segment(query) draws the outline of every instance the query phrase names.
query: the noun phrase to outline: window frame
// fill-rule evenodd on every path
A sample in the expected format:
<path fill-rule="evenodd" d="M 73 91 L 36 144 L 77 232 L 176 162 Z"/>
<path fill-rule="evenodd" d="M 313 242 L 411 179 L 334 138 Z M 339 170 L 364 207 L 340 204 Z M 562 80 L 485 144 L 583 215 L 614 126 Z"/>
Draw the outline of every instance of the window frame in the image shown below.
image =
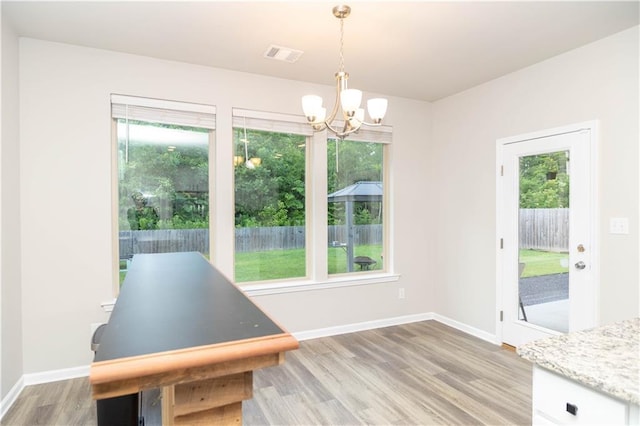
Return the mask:
<path fill-rule="evenodd" d="M 240 125 L 233 120 L 247 121 L 247 128 L 269 131 L 301 134 L 306 136 L 305 159 L 305 189 L 306 277 L 300 278 L 246 282 L 236 284 L 250 296 L 264 295 L 393 282 L 399 279 L 394 262 L 392 173 L 391 168 L 393 161 L 392 138 L 393 134 L 391 126 L 362 127 L 356 135 L 344 139 L 383 143 L 383 240 L 384 270 L 356 272 L 329 275 L 327 268 L 328 215 L 327 144 L 333 138 L 326 130 L 314 132 L 304 116 L 231 107 L 218 110 L 216 106 L 192 103 L 112 94 L 111 104 L 125 101 L 147 107 L 191 111 L 207 111 L 215 115 L 214 126 L 209 132 L 209 228 L 210 260 L 222 271 L 235 271 L 235 241 L 234 222 L 235 208 L 227 206 L 229 200 L 235 205 L 233 190 L 235 183 L 233 164 L 233 128 Z M 113 294 L 117 297 L 120 288 L 119 283 L 118 158 L 117 118 L 111 117 L 111 155 L 112 273 Z M 233 255 L 221 253 L 231 246 Z M 218 228 L 230 226 L 231 231 Z M 232 193 L 222 195 L 219 191 Z"/>
<path fill-rule="evenodd" d="M 388 126 L 379 126 L 359 130 L 358 134 L 345 138 L 346 141 L 371 142 L 383 144 L 383 240 L 382 250 L 385 255 L 384 269 L 377 271 L 358 271 L 329 275 L 327 266 L 328 262 L 327 242 L 328 238 L 328 213 L 327 144 L 333 139 L 326 130 L 314 132 L 303 117 L 291 115 L 233 108 L 234 128 L 244 126 L 243 118 L 247 117 L 246 128 L 251 129 L 302 134 L 280 124 L 267 125 L 269 121 L 291 120 L 298 127 L 302 122 L 304 131 L 307 136 L 306 151 L 305 196 L 306 267 L 307 273 L 305 278 L 297 278 L 244 282 L 236 284 L 250 296 L 264 295 L 313 290 L 397 281 L 400 276 L 394 272 L 392 218 L 391 175 L 390 170 L 391 156 L 392 128 Z M 247 118 L 251 116 L 259 118 L 262 124 L 259 128 L 253 126 L 253 122 Z M 234 268 L 235 272 L 235 243 L 234 245 Z"/>
<path fill-rule="evenodd" d="M 207 144 L 209 171 L 208 175 L 209 217 L 209 255 L 213 258 L 214 244 L 213 222 L 216 212 L 214 179 L 213 172 L 215 164 L 217 111 L 215 106 L 209 105 L 123 95 L 110 94 L 111 124 L 111 207 L 112 265 L 111 270 L 113 274 L 112 279 L 113 293 L 116 298 L 120 291 L 119 273 L 120 269 L 119 224 L 119 156 L 118 133 L 118 120 L 122 118 L 121 106 L 127 105 L 138 111 L 133 113 L 131 119 L 150 122 L 154 122 L 204 128 L 208 129 L 208 139 Z M 154 112 L 158 114 L 154 117 Z"/>

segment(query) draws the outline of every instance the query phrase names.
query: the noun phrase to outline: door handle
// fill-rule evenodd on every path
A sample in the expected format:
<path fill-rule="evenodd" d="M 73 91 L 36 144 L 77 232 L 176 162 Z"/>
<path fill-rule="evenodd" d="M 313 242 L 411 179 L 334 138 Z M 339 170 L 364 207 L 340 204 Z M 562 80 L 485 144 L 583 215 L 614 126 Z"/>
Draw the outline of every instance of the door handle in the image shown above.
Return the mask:
<path fill-rule="evenodd" d="M 586 268 L 586 264 L 582 261 L 577 261 L 579 262 L 575 263 L 575 268 L 579 270 L 582 270 Z"/>

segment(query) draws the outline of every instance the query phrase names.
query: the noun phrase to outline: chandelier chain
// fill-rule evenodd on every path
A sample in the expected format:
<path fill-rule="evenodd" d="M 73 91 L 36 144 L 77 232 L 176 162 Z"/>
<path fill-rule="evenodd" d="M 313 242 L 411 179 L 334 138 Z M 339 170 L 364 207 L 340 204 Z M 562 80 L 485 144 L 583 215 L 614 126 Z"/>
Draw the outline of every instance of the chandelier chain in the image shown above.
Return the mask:
<path fill-rule="evenodd" d="M 344 18 L 340 18 L 340 71 L 344 73 L 344 56 L 343 52 L 344 46 Z"/>

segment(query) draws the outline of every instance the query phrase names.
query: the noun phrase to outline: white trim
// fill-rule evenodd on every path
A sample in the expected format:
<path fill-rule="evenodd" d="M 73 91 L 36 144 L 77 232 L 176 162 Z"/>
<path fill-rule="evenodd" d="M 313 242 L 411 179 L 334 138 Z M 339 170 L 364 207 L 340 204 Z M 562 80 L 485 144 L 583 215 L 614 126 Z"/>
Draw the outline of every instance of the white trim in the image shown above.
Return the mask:
<path fill-rule="evenodd" d="M 301 341 L 344 334 L 411 323 L 432 320 L 436 321 L 475 337 L 493 344 L 499 345 L 500 343 L 496 335 L 487 332 L 433 312 L 416 314 L 357 323 L 312 330 L 296 332 L 292 333 L 297 340 Z"/>
<path fill-rule="evenodd" d="M 310 128 L 306 119 L 306 118 L 300 115 L 262 111 L 245 109 L 234 107 L 232 109 L 233 123 L 234 127 L 242 127 L 243 121 L 241 118 L 250 118 L 268 121 L 279 121 L 293 123 L 302 124 Z"/>
<path fill-rule="evenodd" d="M 111 115 L 113 119 L 134 120 L 139 120 L 147 122 L 163 123 L 183 126 L 203 128 L 213 130 L 216 128 L 216 110 L 215 106 L 145 98 L 139 98 L 117 95 L 111 95 Z"/>
<path fill-rule="evenodd" d="M 295 338 L 301 341 L 323 337 L 327 337 L 344 334 L 404 324 L 429 320 L 434 319 L 434 313 L 425 313 L 421 314 L 417 314 L 383 319 L 351 324 L 330 327 L 326 328 L 304 331 L 296 332 L 292 333 Z"/>
<path fill-rule="evenodd" d="M 291 127 L 298 125 L 300 126 L 293 132 L 309 136 L 315 133 L 305 116 L 299 115 L 252 110 L 234 107 L 232 108 L 233 122 L 234 127 L 244 127 L 246 122 L 247 128 L 251 128 L 268 131 L 277 131 L 279 128 L 270 122 L 278 122 L 287 123 Z M 356 132 L 349 135 L 345 140 L 384 143 L 391 143 L 393 130 L 392 126 L 386 125 L 365 125 Z M 344 126 L 344 122 L 340 121 L 335 121 L 335 127 L 340 128 Z M 326 139 L 334 139 L 331 134 L 327 134 Z"/>
<path fill-rule="evenodd" d="M 500 345 L 501 343 L 496 334 L 492 334 L 483 330 L 473 327 L 458 321 L 441 315 L 433 312 L 433 319 L 441 323 L 451 327 L 459 330 L 465 333 L 475 337 L 493 344 Z"/>
<path fill-rule="evenodd" d="M 249 110 L 237 108 L 232 108 L 232 124 L 234 128 L 239 128 L 252 129 L 261 131 L 281 133 L 291 133 L 309 137 L 313 135 L 313 129 L 308 124 L 304 118 L 300 116 L 281 113 L 276 113 L 261 111 Z"/>
<path fill-rule="evenodd" d="M 295 292 L 310 291 L 325 289 L 373 284 L 395 282 L 399 280 L 400 274 L 374 274 L 365 273 L 350 277 L 343 276 L 338 279 L 334 279 L 324 282 L 302 281 L 280 281 L 273 283 L 264 282 L 242 285 L 238 284 L 238 287 L 248 296 L 257 296 L 279 294 Z"/>
<path fill-rule="evenodd" d="M 111 103 L 152 108 L 191 112 L 196 112 L 216 115 L 216 106 L 186 102 L 141 97 L 129 96 L 125 95 L 111 94 Z"/>
<path fill-rule="evenodd" d="M 598 207 L 599 194 L 598 177 L 600 172 L 598 157 L 598 146 L 600 139 L 599 121 L 596 119 L 553 128 L 496 139 L 496 309 L 495 316 L 496 320 L 495 335 L 498 344 L 503 341 L 503 324 L 500 320 L 500 311 L 504 310 L 503 301 L 503 288 L 504 282 L 502 274 L 503 264 L 503 252 L 500 248 L 499 239 L 504 236 L 505 232 L 503 228 L 504 218 L 502 213 L 503 193 L 503 186 L 501 168 L 504 164 L 503 151 L 504 147 L 510 144 L 586 130 L 590 132 L 589 148 L 590 164 L 590 180 L 589 184 L 591 189 L 589 204 L 589 213 L 592 219 L 590 232 L 591 248 L 591 271 L 593 283 L 595 290 L 593 303 L 595 307 L 594 318 L 595 326 L 600 324 L 599 302 L 600 298 L 600 230 L 599 226 L 600 218 Z"/>
<path fill-rule="evenodd" d="M 0 402 L 0 421 L 16 401 L 21 393 L 25 386 L 24 381 L 22 376 L 10 390 L 4 398 Z"/>
<path fill-rule="evenodd" d="M 53 382 L 89 376 L 90 367 L 88 366 L 81 366 L 63 369 L 46 371 L 37 373 L 32 373 L 23 375 L 24 386 Z"/>
<path fill-rule="evenodd" d="M 497 143 L 498 147 L 509 144 L 544 138 L 577 132 L 581 130 L 592 130 L 597 129 L 597 120 L 590 120 L 592 121 L 587 121 L 559 127 L 526 133 L 497 139 Z"/>
<path fill-rule="evenodd" d="M 503 332 L 502 321 L 500 317 L 500 313 L 503 308 L 502 297 L 503 279 L 502 275 L 503 263 L 503 257 L 502 250 L 500 246 L 500 239 L 504 237 L 502 203 L 503 205 L 503 170 L 504 166 L 503 151 L 505 143 L 505 139 L 498 139 L 496 142 L 496 197 L 495 201 L 496 223 L 495 222 L 496 236 L 495 246 L 496 254 L 496 267 L 495 271 L 496 275 L 496 288 L 495 311 L 494 315 L 495 323 L 495 333 L 496 339 L 502 342 L 503 338 Z"/>

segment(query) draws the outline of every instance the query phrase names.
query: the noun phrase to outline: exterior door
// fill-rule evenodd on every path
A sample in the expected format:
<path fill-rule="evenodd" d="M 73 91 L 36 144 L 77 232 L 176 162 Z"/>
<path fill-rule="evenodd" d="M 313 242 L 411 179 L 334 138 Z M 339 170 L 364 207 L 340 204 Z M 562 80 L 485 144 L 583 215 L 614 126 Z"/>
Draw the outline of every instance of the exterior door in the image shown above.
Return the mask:
<path fill-rule="evenodd" d="M 594 238 L 593 148 L 596 123 L 587 123 L 565 128 L 498 140 L 498 156 L 501 171 L 498 182 L 498 229 L 500 245 L 498 256 L 498 292 L 502 330 L 501 335 L 503 342 L 516 347 L 539 338 L 592 327 L 597 324 L 596 305 L 596 258 Z"/>

